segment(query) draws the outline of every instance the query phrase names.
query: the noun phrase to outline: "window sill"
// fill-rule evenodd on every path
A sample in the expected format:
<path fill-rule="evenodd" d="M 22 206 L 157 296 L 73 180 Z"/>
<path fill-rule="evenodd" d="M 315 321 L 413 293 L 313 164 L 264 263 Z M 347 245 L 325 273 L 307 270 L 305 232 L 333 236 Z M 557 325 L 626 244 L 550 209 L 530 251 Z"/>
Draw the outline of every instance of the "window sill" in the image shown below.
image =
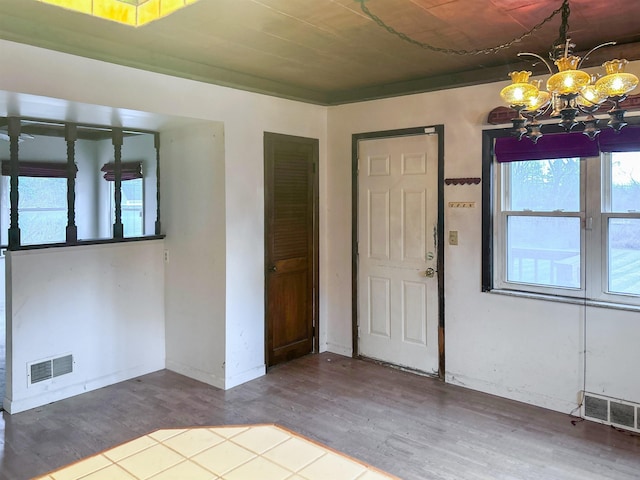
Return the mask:
<path fill-rule="evenodd" d="M 110 239 L 79 240 L 74 243 L 55 243 L 31 245 L 23 245 L 9 249 L 8 247 L 7 250 L 14 251 L 23 251 L 44 249 L 51 248 L 69 247 L 84 246 L 109 244 L 134 242 L 164 239 L 166 235 L 162 234 L 160 235 L 153 235 L 138 237 L 131 237 L 120 239 L 108 238 Z"/>
<path fill-rule="evenodd" d="M 562 296 L 520 291 L 503 289 L 492 289 L 485 291 L 488 293 L 516 297 L 555 302 L 578 305 L 599 308 L 603 308 L 621 310 L 636 312 L 640 312 L 640 305 L 636 305 L 610 302 L 599 300 L 592 300 L 590 299 Z"/>

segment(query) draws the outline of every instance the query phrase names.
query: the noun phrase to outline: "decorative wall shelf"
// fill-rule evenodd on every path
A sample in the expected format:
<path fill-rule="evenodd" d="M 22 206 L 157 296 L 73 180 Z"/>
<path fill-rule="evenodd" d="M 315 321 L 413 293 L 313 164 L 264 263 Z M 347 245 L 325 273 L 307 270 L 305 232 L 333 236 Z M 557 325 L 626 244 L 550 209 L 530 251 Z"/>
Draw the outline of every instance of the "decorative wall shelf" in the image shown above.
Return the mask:
<path fill-rule="evenodd" d="M 464 177 L 460 178 L 446 178 L 444 181 L 446 185 L 476 185 L 481 182 L 481 178 L 477 177 Z"/>

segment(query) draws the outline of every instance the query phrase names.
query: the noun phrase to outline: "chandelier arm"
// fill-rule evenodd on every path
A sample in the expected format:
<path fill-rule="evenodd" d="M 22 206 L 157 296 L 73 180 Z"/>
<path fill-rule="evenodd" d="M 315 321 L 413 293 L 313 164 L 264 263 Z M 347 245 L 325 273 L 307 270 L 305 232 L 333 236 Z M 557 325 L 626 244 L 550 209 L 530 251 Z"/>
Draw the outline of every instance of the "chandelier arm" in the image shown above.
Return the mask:
<path fill-rule="evenodd" d="M 539 110 L 535 112 L 530 112 L 525 109 L 524 111 L 524 115 L 529 118 L 533 120 L 543 116 L 548 112 L 552 105 L 552 102 L 550 102 L 541 110 Z"/>
<path fill-rule="evenodd" d="M 599 45 L 593 48 L 588 52 L 585 55 L 581 60 L 578 65 L 578 69 L 581 67 L 583 62 L 588 58 L 590 54 L 599 49 L 603 47 L 609 46 L 618 44 L 614 41 L 610 41 L 612 42 L 607 42 Z"/>
<path fill-rule="evenodd" d="M 624 101 L 627 97 L 626 93 L 625 95 L 612 97 L 608 97 L 602 102 L 611 104 L 613 109 L 619 108 L 620 106 L 620 102 Z"/>
<path fill-rule="evenodd" d="M 550 74 L 553 74 L 553 71 L 551 67 L 547 61 L 542 57 L 541 56 L 534 53 L 526 52 L 522 52 L 517 54 L 517 56 L 532 56 L 540 60 L 544 63 L 548 70 Z"/>
<path fill-rule="evenodd" d="M 546 106 L 539 114 L 538 116 L 544 116 L 549 110 L 552 106 L 552 102 L 550 101 Z"/>
<path fill-rule="evenodd" d="M 591 108 L 589 109 L 585 107 L 578 103 L 574 106 L 582 113 L 588 115 L 593 115 L 598 110 L 594 108 L 597 106 L 599 107 L 599 104 L 593 104 Z"/>

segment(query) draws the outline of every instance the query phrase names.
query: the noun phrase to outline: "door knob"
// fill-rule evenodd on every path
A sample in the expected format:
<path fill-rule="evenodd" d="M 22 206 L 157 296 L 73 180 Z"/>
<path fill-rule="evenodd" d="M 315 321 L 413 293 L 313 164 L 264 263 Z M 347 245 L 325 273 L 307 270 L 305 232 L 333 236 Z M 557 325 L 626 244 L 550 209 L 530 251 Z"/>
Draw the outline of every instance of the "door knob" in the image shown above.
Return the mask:
<path fill-rule="evenodd" d="M 425 272 L 425 277 L 432 278 L 434 277 L 436 272 L 434 268 L 428 267 Z"/>
<path fill-rule="evenodd" d="M 269 267 L 268 271 L 271 272 L 276 272 L 277 270 L 276 266 L 274 265 L 270 267 Z"/>

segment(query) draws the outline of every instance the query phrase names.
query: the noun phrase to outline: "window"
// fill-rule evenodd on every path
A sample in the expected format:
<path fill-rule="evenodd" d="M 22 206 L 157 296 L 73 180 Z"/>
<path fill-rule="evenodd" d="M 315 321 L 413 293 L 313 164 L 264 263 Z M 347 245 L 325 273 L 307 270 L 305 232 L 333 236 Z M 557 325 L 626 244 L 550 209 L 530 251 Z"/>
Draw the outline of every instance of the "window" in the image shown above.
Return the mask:
<path fill-rule="evenodd" d="M 605 141 L 585 144 L 586 150 L 541 149 L 524 139 L 518 145 L 511 139 L 503 139 L 504 143 L 496 146 L 497 160 L 485 159 L 485 188 L 485 201 L 483 283 L 484 290 L 496 289 L 579 298 L 599 302 L 640 305 L 640 173 L 640 129 L 632 129 L 638 140 L 637 145 L 629 144 L 620 151 L 605 146 Z M 499 147 L 510 143 L 520 151 L 513 158 Z M 566 156 L 567 151 L 573 151 L 579 155 Z"/>
<path fill-rule="evenodd" d="M 121 219 L 123 226 L 123 237 L 136 237 L 144 235 L 144 203 L 142 162 L 138 161 L 121 162 Z M 111 227 L 115 222 L 115 162 L 104 164 L 100 171 L 104 172 L 103 178 L 109 182 L 110 214 Z"/>
<path fill-rule="evenodd" d="M 7 127 L 6 142 L 0 142 L 0 246 L 12 250 L 56 244 L 76 245 L 135 237 L 161 237 L 159 178 L 160 158 L 160 133 L 116 127 L 77 124 L 41 119 L 22 119 L 18 117 L 0 118 Z M 115 182 L 117 176 L 120 182 L 121 224 L 115 225 Z M 12 178 L 18 181 L 18 198 L 11 198 Z M 17 224 L 10 225 L 13 208 L 17 216 Z M 68 209 L 68 202 L 73 205 Z"/>
<path fill-rule="evenodd" d="M 608 289 L 610 293 L 640 296 L 640 227 L 640 151 L 635 152 L 615 152 L 608 155 L 606 159 L 605 184 L 605 212 L 602 219 L 605 224 L 607 250 L 605 256 L 608 266 L 607 273 Z"/>
<path fill-rule="evenodd" d="M 67 211 L 67 180 L 63 178 L 29 177 L 20 177 L 18 192 L 19 196 L 18 211 L 21 233 L 21 244 L 28 245 L 54 243 L 64 243 L 66 239 Z M 9 177 L 2 176 L 2 217 L 7 225 L 2 228 L 2 244 L 7 245 L 6 232 L 10 216 Z"/>
<path fill-rule="evenodd" d="M 144 210 L 143 199 L 143 178 L 137 178 L 121 182 L 121 217 L 123 225 L 123 233 L 125 238 L 130 237 L 144 236 L 144 218 L 143 214 Z M 114 182 L 109 182 L 110 187 L 111 209 L 111 224 L 115 223 L 115 207 L 114 192 L 115 194 Z"/>
<path fill-rule="evenodd" d="M 501 203 L 500 220 L 496 225 L 501 233 L 495 236 L 503 259 L 505 271 L 500 284 L 525 284 L 549 287 L 580 288 L 581 222 L 584 217 L 581 207 L 581 159 L 571 158 L 507 163 L 501 165 L 500 199 Z"/>
<path fill-rule="evenodd" d="M 67 210 L 67 162 L 51 162 L 31 161 L 29 162 L 20 162 L 18 166 L 19 179 L 18 192 L 18 216 L 21 232 L 21 244 L 28 245 L 62 243 L 66 242 L 66 228 L 68 219 Z M 2 194 L 0 198 L 0 227 L 2 231 L 0 237 L 3 245 L 8 245 L 8 231 L 10 220 L 10 164 L 4 159 L 1 163 L 2 178 L 0 187 Z"/>

